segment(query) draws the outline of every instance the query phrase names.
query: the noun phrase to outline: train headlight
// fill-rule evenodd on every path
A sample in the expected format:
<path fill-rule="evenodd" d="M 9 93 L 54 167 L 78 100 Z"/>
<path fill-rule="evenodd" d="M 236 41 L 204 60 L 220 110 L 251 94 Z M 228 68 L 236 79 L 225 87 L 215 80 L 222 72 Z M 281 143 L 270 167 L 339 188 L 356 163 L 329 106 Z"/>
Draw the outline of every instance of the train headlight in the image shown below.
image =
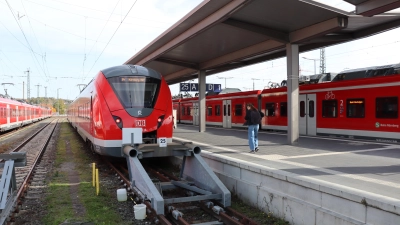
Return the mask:
<path fill-rule="evenodd" d="M 113 116 L 113 118 L 119 128 L 122 129 L 123 127 L 123 123 L 121 118 L 117 116 Z"/>
<path fill-rule="evenodd" d="M 163 115 L 159 117 L 157 121 L 158 122 L 157 125 L 157 129 L 161 126 L 164 119 L 165 115 Z"/>

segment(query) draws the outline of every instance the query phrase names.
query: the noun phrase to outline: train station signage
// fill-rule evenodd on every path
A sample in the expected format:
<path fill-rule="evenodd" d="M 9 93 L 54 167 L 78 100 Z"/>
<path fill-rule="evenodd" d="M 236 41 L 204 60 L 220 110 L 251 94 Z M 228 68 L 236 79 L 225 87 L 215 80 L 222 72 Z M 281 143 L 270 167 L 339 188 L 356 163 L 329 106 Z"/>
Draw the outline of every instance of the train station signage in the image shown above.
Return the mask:
<path fill-rule="evenodd" d="M 199 91 L 199 87 L 198 83 L 180 83 L 180 91 L 185 92 L 197 92 Z M 221 90 L 221 84 L 206 84 L 206 91 L 220 92 Z"/>

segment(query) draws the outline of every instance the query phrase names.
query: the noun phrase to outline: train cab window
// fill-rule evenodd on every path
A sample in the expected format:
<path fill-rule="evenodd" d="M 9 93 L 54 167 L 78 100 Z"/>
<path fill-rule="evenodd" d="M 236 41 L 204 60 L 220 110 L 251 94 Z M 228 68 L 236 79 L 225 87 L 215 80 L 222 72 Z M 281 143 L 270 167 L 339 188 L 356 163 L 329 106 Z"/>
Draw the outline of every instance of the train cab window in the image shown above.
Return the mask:
<path fill-rule="evenodd" d="M 212 116 L 212 106 L 208 106 L 207 109 L 207 116 Z"/>
<path fill-rule="evenodd" d="M 240 104 L 236 104 L 235 107 L 235 116 L 242 116 L 242 105 Z"/>
<path fill-rule="evenodd" d="M 398 97 L 383 97 L 381 98 L 376 98 L 376 118 L 398 118 Z"/>
<path fill-rule="evenodd" d="M 305 117 L 305 101 L 300 101 L 300 117 Z"/>
<path fill-rule="evenodd" d="M 281 102 L 280 105 L 280 116 L 285 117 L 287 117 L 287 102 Z"/>
<path fill-rule="evenodd" d="M 322 117 L 327 118 L 336 118 L 337 116 L 337 109 L 338 111 L 337 104 L 337 100 L 323 100 L 322 103 Z"/>
<path fill-rule="evenodd" d="M 274 116 L 275 116 L 275 103 L 266 103 L 266 111 L 265 116 L 269 117 Z"/>
<path fill-rule="evenodd" d="M 365 116 L 365 100 L 363 99 L 347 99 L 347 107 L 346 105 L 347 111 L 347 117 L 350 118 L 364 118 Z"/>
<path fill-rule="evenodd" d="M 220 116 L 221 106 L 220 105 L 216 105 L 215 108 L 215 114 L 216 116 Z"/>
<path fill-rule="evenodd" d="M 314 117 L 315 105 L 314 101 L 312 100 L 308 102 L 309 106 L 309 112 L 308 110 L 309 114 L 309 117 L 312 118 Z"/>
<path fill-rule="evenodd" d="M 119 99 L 121 103 L 126 108 L 153 108 L 157 100 L 158 94 L 160 88 L 161 80 L 153 77 L 133 76 L 122 76 L 118 77 L 114 77 L 108 78 L 108 80 Z"/>

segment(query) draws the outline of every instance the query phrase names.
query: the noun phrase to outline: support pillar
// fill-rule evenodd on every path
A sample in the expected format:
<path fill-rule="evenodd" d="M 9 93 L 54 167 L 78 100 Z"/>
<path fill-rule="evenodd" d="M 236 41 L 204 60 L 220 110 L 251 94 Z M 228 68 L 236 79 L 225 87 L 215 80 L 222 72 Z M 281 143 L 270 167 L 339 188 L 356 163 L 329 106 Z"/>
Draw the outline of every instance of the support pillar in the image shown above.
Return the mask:
<path fill-rule="evenodd" d="M 204 70 L 200 70 L 198 74 L 199 90 L 199 100 L 198 104 L 199 112 L 198 117 L 199 115 L 199 132 L 204 132 L 206 129 L 206 98 L 205 94 L 206 90 L 206 75 Z"/>
<path fill-rule="evenodd" d="M 288 140 L 288 144 L 293 145 L 298 144 L 299 134 L 299 50 L 298 45 L 292 44 L 286 44 L 287 62 L 287 85 L 288 107 L 288 131 L 287 136 Z"/>

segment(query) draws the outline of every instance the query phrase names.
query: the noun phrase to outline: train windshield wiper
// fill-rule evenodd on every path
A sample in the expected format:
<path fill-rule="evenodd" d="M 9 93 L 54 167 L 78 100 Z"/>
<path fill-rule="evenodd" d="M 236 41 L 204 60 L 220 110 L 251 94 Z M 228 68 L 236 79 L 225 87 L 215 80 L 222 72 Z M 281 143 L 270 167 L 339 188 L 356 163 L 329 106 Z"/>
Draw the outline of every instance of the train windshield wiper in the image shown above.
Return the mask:
<path fill-rule="evenodd" d="M 133 108 L 133 105 L 131 95 L 131 91 L 129 89 L 129 94 L 131 107 L 129 108 Z"/>

